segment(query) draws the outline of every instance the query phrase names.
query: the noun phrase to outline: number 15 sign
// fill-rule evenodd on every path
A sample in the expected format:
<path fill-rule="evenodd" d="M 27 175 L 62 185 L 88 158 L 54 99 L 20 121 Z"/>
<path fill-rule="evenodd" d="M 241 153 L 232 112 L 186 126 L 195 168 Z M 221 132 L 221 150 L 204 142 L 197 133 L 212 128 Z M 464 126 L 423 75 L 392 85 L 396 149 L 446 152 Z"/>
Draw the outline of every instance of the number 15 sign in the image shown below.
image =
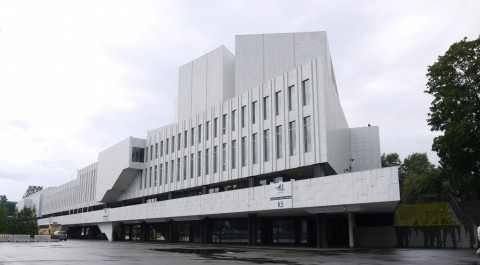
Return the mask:
<path fill-rule="evenodd" d="M 292 208 L 292 182 L 285 182 L 275 183 L 271 182 L 269 186 L 270 192 L 270 209 Z"/>

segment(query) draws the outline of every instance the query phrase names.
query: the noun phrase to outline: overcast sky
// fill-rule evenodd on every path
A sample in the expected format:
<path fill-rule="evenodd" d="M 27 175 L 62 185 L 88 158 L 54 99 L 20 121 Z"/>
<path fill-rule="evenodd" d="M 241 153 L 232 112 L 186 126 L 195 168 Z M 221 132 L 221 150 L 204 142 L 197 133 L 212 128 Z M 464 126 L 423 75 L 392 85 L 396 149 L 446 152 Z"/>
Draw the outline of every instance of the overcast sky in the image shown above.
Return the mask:
<path fill-rule="evenodd" d="M 427 152 L 431 161 L 437 163 L 438 157 L 430 150 L 434 134 L 425 123 L 432 98 L 424 93 L 427 68 L 454 43 L 465 37 L 473 39 L 480 35 L 480 1 L 356 1 L 244 1 L 0 1 L 0 193 L 15 201 L 20 200 L 28 185 L 39 185 L 45 187 L 60 185 L 76 177 L 76 170 L 96 161 L 99 152 L 129 136 L 145 138 L 147 131 L 173 122 L 172 111 L 178 83 L 178 67 L 222 45 L 234 53 L 234 36 L 244 34 L 319 31 L 327 32 L 341 102 L 350 127 L 358 127 L 370 124 L 380 126 L 381 152 L 398 152 L 402 158 L 413 152 Z"/>

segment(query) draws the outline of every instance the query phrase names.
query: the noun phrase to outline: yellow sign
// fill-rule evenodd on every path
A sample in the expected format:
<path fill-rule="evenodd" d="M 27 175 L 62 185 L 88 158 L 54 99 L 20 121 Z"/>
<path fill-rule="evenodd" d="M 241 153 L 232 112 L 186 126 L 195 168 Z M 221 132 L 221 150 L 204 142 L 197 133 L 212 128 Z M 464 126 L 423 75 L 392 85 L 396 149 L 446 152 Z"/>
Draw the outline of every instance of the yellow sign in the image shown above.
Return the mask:
<path fill-rule="evenodd" d="M 49 224 L 48 232 L 51 236 L 52 235 L 57 231 L 61 231 L 62 229 L 62 225 L 55 223 L 51 224 Z"/>

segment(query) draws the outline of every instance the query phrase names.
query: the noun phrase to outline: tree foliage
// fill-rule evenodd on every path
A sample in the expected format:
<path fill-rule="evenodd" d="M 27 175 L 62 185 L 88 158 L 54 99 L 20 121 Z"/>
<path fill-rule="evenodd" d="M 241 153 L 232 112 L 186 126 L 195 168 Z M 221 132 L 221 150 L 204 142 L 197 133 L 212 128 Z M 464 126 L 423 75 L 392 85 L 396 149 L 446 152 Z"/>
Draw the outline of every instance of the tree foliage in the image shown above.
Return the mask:
<path fill-rule="evenodd" d="M 28 187 L 26 191 L 23 196 L 23 198 L 24 198 L 30 195 L 42 190 L 43 188 L 43 186 L 28 186 Z"/>
<path fill-rule="evenodd" d="M 404 159 L 399 171 L 404 177 L 401 187 L 401 193 L 402 201 L 406 203 L 415 203 L 437 201 L 442 199 L 442 196 L 450 191 L 449 183 L 444 179 L 440 169 L 436 167 L 429 160 L 426 153 L 413 153 Z"/>
<path fill-rule="evenodd" d="M 8 234 L 6 233 L 15 234 L 24 234 L 33 235 L 38 233 L 38 221 L 35 207 L 31 208 L 26 207 L 19 211 L 15 208 L 15 202 L 8 202 L 6 195 L 0 195 L 0 234 Z M 12 220 L 8 220 L 9 216 L 11 216 Z"/>
<path fill-rule="evenodd" d="M 381 157 L 381 163 L 382 167 L 386 167 L 399 166 L 401 165 L 401 161 L 400 157 L 398 153 L 389 153 L 387 154 L 383 153 Z"/>
<path fill-rule="evenodd" d="M 8 227 L 7 214 L 7 209 L 4 204 L 0 202 L 0 234 L 9 232 L 8 231 Z"/>
<path fill-rule="evenodd" d="M 428 79 L 426 92 L 434 97 L 430 107 L 430 112 L 427 119 L 432 131 L 439 131 L 444 133 L 434 139 L 432 149 L 437 152 L 440 159 L 440 164 L 457 190 L 470 191 L 479 184 L 480 176 L 480 48 L 480 37 L 475 40 L 469 41 L 465 38 L 459 42 L 453 44 L 443 56 L 439 56 L 438 61 L 428 67 Z"/>
<path fill-rule="evenodd" d="M 30 207 L 26 207 L 19 211 L 15 211 L 13 218 L 10 225 L 10 233 L 17 234 L 34 235 L 38 233 L 38 221 L 36 213 L 36 207 L 28 208 Z"/>
<path fill-rule="evenodd" d="M 412 153 L 404 159 L 403 163 L 400 167 L 399 171 L 406 176 L 410 174 L 422 175 L 430 173 L 435 167 L 436 166 L 431 163 L 430 162 L 426 153 Z"/>

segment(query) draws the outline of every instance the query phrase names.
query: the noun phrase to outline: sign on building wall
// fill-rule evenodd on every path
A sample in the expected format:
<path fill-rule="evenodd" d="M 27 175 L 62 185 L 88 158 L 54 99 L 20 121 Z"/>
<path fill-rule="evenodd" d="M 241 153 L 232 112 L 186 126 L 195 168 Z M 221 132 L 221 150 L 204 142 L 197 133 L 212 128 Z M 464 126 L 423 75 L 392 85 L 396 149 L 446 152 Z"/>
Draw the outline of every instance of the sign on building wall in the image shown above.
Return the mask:
<path fill-rule="evenodd" d="M 274 182 L 270 183 L 270 209 L 292 208 L 292 182 L 287 182 L 273 183 Z"/>

